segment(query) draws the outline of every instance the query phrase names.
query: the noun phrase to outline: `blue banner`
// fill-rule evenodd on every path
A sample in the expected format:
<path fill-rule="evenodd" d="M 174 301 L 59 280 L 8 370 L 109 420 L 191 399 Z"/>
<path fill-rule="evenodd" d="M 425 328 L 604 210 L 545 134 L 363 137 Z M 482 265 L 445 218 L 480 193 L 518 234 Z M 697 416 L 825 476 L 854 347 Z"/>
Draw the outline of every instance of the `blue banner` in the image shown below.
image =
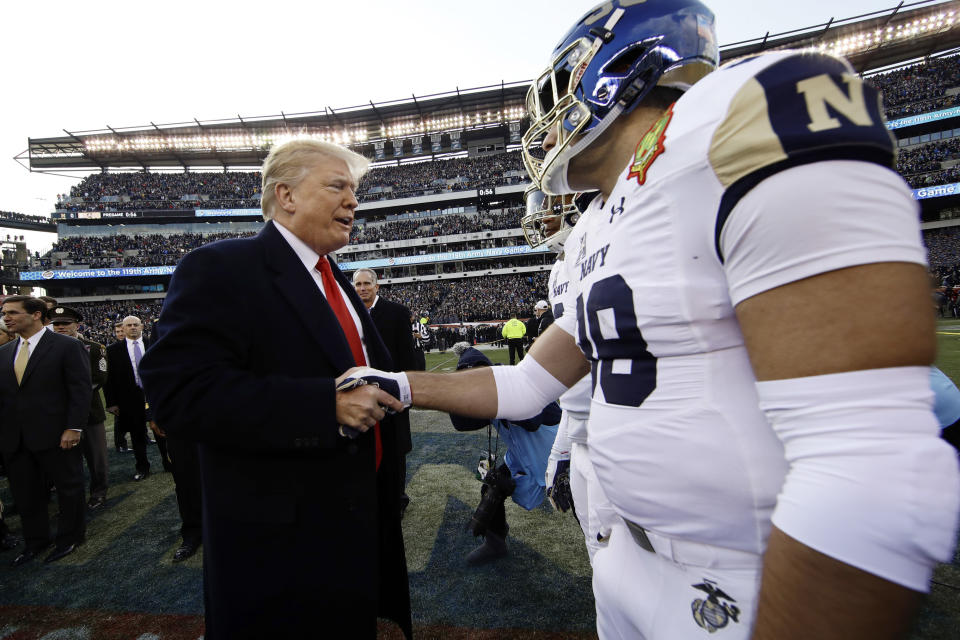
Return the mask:
<path fill-rule="evenodd" d="M 20 279 L 26 281 L 55 280 L 94 278 L 132 277 L 155 276 L 166 276 L 174 274 L 175 266 L 145 266 L 138 267 L 61 270 L 29 271 L 20 273 Z"/>
<path fill-rule="evenodd" d="M 952 183 L 921 188 L 912 191 L 913 197 L 918 200 L 940 197 L 956 195 L 960 194 L 960 183 Z"/>
<path fill-rule="evenodd" d="M 544 246 L 532 250 L 527 244 L 521 246 L 470 250 L 421 255 L 386 258 L 348 262 L 337 262 L 341 270 L 350 271 L 362 268 L 378 268 L 422 264 L 446 261 L 467 260 L 545 253 L 550 251 Z"/>
<path fill-rule="evenodd" d="M 892 130 L 909 126 L 951 118 L 960 116 L 960 107 L 953 107 L 948 109 L 911 116 L 887 122 L 888 129 Z"/>
<path fill-rule="evenodd" d="M 262 215 L 262 210 L 260 209 L 248 208 L 250 209 L 197 209 L 195 213 L 196 217 L 213 217 L 236 216 L 249 216 Z"/>

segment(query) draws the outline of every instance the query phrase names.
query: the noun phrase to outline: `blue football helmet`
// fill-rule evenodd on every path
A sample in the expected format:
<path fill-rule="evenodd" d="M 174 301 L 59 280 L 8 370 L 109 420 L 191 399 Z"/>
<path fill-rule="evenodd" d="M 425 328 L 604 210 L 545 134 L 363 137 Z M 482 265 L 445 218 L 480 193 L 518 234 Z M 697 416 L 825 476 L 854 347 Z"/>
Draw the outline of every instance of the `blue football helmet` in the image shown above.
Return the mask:
<path fill-rule="evenodd" d="M 592 143 L 618 116 L 631 112 L 656 85 L 686 90 L 718 66 L 718 51 L 713 13 L 698 0 L 611 0 L 600 4 L 580 19 L 555 48 L 552 63 L 532 84 L 527 96 L 527 111 L 532 123 L 522 140 L 524 162 L 533 182 L 548 194 L 573 193 L 566 179 L 569 161 Z M 556 145 L 548 152 L 542 152 L 542 142 L 552 129 L 557 133 Z"/>

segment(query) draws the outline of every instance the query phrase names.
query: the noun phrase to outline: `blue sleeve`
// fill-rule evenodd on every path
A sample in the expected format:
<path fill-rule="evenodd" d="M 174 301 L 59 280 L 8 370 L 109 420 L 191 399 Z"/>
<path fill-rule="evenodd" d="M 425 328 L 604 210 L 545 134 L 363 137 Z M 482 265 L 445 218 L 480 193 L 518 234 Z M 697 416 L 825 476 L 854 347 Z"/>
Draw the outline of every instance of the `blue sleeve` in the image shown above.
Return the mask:
<path fill-rule="evenodd" d="M 544 408 L 540 414 L 528 419 L 510 422 L 532 432 L 542 426 L 550 426 L 557 425 L 560 420 L 562 412 L 557 402 L 552 402 Z"/>
<path fill-rule="evenodd" d="M 931 387 L 935 395 L 934 404 L 934 411 L 941 428 L 945 428 L 960 420 L 960 391 L 950 378 L 936 367 L 931 367 Z"/>

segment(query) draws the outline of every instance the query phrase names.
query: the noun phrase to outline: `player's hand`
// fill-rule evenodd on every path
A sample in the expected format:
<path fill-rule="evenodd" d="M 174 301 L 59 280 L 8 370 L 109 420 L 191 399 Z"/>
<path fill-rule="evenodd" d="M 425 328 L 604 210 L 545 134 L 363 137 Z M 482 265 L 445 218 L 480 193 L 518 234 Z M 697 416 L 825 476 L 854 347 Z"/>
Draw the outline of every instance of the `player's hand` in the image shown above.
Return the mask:
<path fill-rule="evenodd" d="M 61 434 L 60 449 L 69 450 L 79 445 L 81 436 L 81 432 L 71 429 L 67 429 Z"/>
<path fill-rule="evenodd" d="M 360 381 L 368 385 L 375 385 L 401 402 L 397 409 L 393 404 L 383 404 L 389 408 L 391 413 L 402 410 L 410 406 L 412 398 L 410 387 L 406 374 L 402 372 L 388 372 L 368 367 L 363 367 L 356 369 L 351 369 L 343 376 L 337 379 L 337 389 L 340 390 L 356 384 Z"/>
<path fill-rule="evenodd" d="M 338 424 L 359 432 L 364 432 L 372 427 L 386 415 L 387 410 L 394 412 L 403 408 L 399 401 L 390 394 L 371 384 L 364 384 L 349 390 L 338 391 L 336 395 L 336 415 Z"/>
<path fill-rule="evenodd" d="M 561 512 L 567 512 L 573 505 L 573 498 L 570 486 L 569 477 L 570 464 L 569 459 L 569 454 L 564 458 L 554 458 L 554 454 L 551 454 L 546 473 L 546 493 L 549 500 L 555 509 Z"/>
<path fill-rule="evenodd" d="M 343 373 L 335 379 L 335 384 L 337 389 L 340 390 L 341 387 L 348 378 L 351 378 L 353 373 L 359 371 L 365 367 L 352 367 Z"/>
<path fill-rule="evenodd" d="M 119 407 L 115 405 L 114 406 L 110 406 L 105 409 L 108 413 L 110 413 L 115 416 L 119 416 Z"/>

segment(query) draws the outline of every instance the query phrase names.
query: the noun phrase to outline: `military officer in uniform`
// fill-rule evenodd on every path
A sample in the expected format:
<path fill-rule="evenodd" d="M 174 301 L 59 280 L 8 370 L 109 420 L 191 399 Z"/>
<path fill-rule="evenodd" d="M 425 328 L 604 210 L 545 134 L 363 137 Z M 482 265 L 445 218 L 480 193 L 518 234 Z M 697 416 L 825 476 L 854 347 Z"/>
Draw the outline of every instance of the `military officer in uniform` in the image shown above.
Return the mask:
<path fill-rule="evenodd" d="M 107 378 L 108 371 L 105 346 L 95 341 L 90 340 L 79 334 L 79 324 L 83 319 L 81 314 L 75 309 L 61 305 L 53 308 L 49 313 L 54 332 L 79 339 L 89 355 L 93 392 L 88 422 L 81 443 L 82 452 L 87 464 L 90 475 L 90 497 L 87 504 L 91 510 L 99 509 L 105 504 L 108 484 L 108 467 L 105 428 L 105 413 L 100 391 Z"/>

